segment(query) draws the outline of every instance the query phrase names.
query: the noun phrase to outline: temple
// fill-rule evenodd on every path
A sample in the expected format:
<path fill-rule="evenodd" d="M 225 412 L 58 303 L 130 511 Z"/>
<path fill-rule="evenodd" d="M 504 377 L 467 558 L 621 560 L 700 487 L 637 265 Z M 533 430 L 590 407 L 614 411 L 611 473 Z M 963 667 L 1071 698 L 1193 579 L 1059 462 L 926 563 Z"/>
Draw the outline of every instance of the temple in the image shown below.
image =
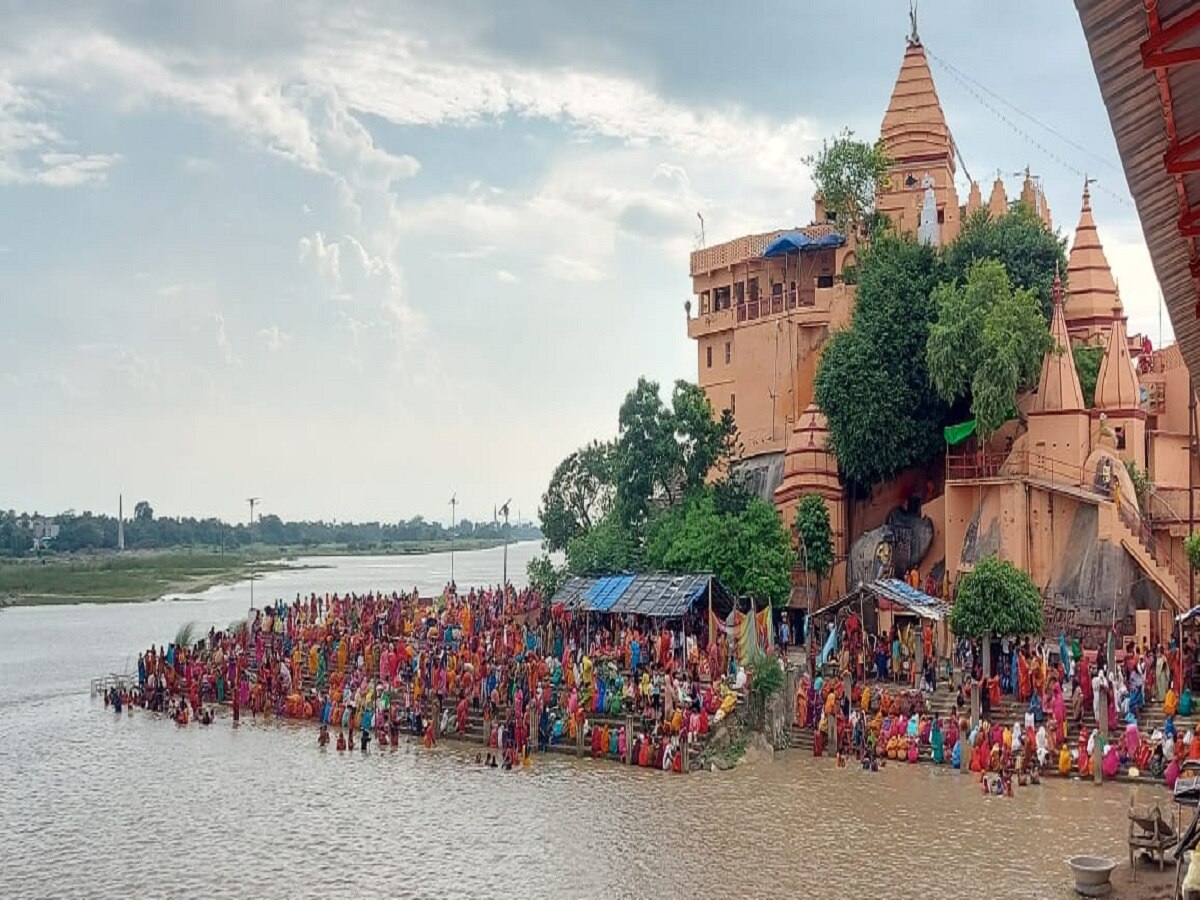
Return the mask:
<path fill-rule="evenodd" d="M 1068 623 L 1076 632 L 1101 631 L 1118 619 L 1128 633 L 1164 634 L 1172 610 L 1191 606 L 1183 539 L 1192 529 L 1188 496 L 1196 477 L 1188 420 L 1191 378 L 1175 345 L 1156 350 L 1141 336 L 1128 336 L 1121 298 L 1098 234 L 1086 179 L 1063 283 L 1056 273 L 1050 331 L 1054 345 L 1044 359 L 1038 388 L 1017 399 L 1021 414 L 984 441 L 969 425 L 947 429 L 946 456 L 926 469 L 912 469 L 858 499 L 848 495 L 829 445 L 826 418 L 814 403 L 814 379 L 820 354 L 831 333 L 849 324 L 856 288 L 844 276 L 856 263 L 856 235 L 845 232 L 817 195 L 812 222 L 736 239 L 692 252 L 690 270 L 697 304 L 688 310 L 688 336 L 697 342 L 698 380 L 716 411 L 730 409 L 742 434 L 743 454 L 737 469 L 759 495 L 772 500 L 790 526 L 801 497 L 815 492 L 829 507 L 837 562 L 827 584 L 814 586 L 804 575 L 803 557 L 794 578 L 793 606 L 808 608 L 888 572 L 918 577 L 926 593 L 952 597 L 956 580 L 985 555 L 1000 555 L 1027 570 L 1043 592 L 1049 631 Z M 957 189 L 958 150 L 939 98 L 923 45 L 913 27 L 882 122 L 879 136 L 892 164 L 875 203 L 896 230 L 937 247 L 953 243 L 966 220 L 976 215 L 1000 216 L 1022 203 L 1053 231 L 1050 208 L 1040 181 L 1027 167 L 1011 198 L 999 170 L 986 198 L 978 181 L 965 180 L 963 204 Z M 1075 352 L 1102 355 L 1094 392 L 1084 392 Z"/>

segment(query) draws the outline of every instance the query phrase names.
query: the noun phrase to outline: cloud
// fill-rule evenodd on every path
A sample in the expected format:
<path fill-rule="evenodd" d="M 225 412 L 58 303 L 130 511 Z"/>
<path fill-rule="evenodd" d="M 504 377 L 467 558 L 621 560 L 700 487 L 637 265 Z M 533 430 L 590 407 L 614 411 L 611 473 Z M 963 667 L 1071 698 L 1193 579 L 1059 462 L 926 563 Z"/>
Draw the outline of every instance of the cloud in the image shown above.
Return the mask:
<path fill-rule="evenodd" d="M 498 281 L 504 284 L 514 284 L 518 283 L 520 279 L 513 273 L 505 269 L 501 269 L 496 272 L 496 277 Z"/>
<path fill-rule="evenodd" d="M 227 366 L 231 366 L 237 363 L 237 358 L 235 354 L 233 346 L 228 337 L 226 330 L 224 316 L 220 313 L 216 313 L 212 316 L 216 326 L 215 342 L 222 358 Z"/>
<path fill-rule="evenodd" d="M 109 170 L 121 159 L 120 155 L 99 153 L 83 154 L 66 150 L 68 143 L 50 119 L 49 95 L 6 80 L 0 67 L 0 184 L 37 184 L 53 187 L 72 187 L 104 181 Z"/>
<path fill-rule="evenodd" d="M 268 351 L 272 353 L 276 353 L 291 339 L 291 335 L 281 330 L 278 325 L 273 324 L 267 328 L 262 329 L 258 332 L 265 340 Z"/>

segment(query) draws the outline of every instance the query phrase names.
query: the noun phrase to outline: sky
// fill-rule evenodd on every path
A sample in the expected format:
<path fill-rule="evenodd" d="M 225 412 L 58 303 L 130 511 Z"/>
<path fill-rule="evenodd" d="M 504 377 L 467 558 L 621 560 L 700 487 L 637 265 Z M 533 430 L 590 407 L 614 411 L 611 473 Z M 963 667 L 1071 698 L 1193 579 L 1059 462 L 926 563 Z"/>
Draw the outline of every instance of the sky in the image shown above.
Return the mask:
<path fill-rule="evenodd" d="M 349 3 L 285 2 L 162 3 L 97 0 L 32 4 L 0 0 L 0 508 L 58 512 L 69 509 L 115 512 L 117 497 L 150 500 L 158 513 L 245 519 L 249 496 L 280 517 L 347 520 L 448 519 L 452 494 L 461 516 L 485 519 L 507 498 L 529 519 L 556 463 L 583 442 L 615 435 L 617 406 L 641 374 L 663 383 L 696 376 L 697 357 L 685 329 L 689 258 L 703 215 L 708 243 L 811 221 L 813 188 L 803 158 L 844 127 L 874 140 L 899 67 L 909 26 L 907 0 L 730 3 L 620 0 L 588 5 L 550 0 Z M 969 171 L 988 191 L 998 169 L 1015 195 L 1025 166 L 1042 178 L 1056 225 L 1070 238 L 1078 218 L 1084 172 L 1098 180 L 1091 190 L 1100 233 L 1135 331 L 1159 338 L 1158 290 L 1076 14 L 1070 3 L 920 0 L 918 24 L 948 121 Z"/>

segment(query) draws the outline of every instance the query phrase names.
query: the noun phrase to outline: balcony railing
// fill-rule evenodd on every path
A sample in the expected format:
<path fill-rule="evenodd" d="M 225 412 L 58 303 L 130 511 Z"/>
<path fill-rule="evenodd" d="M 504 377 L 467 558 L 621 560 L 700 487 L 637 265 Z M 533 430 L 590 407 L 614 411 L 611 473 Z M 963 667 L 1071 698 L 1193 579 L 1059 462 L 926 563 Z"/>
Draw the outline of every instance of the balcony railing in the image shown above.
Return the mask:
<path fill-rule="evenodd" d="M 1025 450 L 1003 452 L 980 450 L 946 454 L 946 480 L 954 482 L 1027 477 L 1038 477 L 1066 485 L 1083 488 L 1103 496 L 1110 496 L 1112 483 L 1104 484 L 1097 479 L 1088 485 L 1083 467 L 1056 459 L 1037 452 Z"/>

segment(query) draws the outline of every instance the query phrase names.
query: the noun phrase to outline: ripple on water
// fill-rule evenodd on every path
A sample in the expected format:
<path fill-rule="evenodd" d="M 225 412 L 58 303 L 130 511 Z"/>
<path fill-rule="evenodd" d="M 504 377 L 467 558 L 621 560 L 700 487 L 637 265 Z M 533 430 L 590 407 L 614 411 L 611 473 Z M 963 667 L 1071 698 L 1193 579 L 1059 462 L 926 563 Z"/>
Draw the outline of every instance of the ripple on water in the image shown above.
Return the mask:
<path fill-rule="evenodd" d="M 991 898 L 1070 897 L 1064 857 L 1079 851 L 1122 856 L 1127 788 L 1055 782 L 1022 791 L 1015 800 L 984 798 L 970 778 L 941 770 L 894 765 L 875 775 L 796 755 L 723 774 L 680 777 L 571 758 L 536 759 L 531 768 L 507 773 L 474 765 L 475 748 L 449 744 L 430 752 L 416 747 L 341 753 L 317 750 L 313 728 L 251 721 L 235 729 L 226 718 L 210 728 L 180 727 L 142 712 L 118 716 L 78 696 L 38 707 L 0 747 L 0 831 L 7 835 L 0 887 L 3 896 L 73 895 L 101 898 L 174 894 L 212 897 L 405 896 L 434 897 L 760 897 L 805 893 L 825 897 L 966 896 L 986 883 Z"/>

